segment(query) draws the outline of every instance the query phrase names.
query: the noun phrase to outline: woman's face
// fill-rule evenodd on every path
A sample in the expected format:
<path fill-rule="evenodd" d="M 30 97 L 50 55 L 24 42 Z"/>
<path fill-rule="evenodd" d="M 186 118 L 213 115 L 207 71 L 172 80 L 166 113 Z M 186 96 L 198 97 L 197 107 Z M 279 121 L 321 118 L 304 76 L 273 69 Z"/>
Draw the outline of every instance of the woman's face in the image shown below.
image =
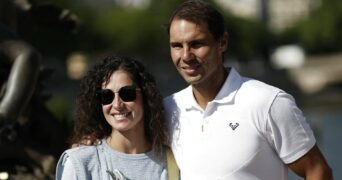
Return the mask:
<path fill-rule="evenodd" d="M 111 101 L 111 98 L 107 98 L 107 104 L 102 103 L 102 108 L 104 116 L 106 120 L 111 126 L 114 131 L 116 130 L 121 132 L 143 130 L 144 128 L 144 119 L 143 100 L 142 95 L 139 89 L 134 88 L 130 87 L 135 84 L 134 83 L 129 73 L 123 70 L 114 71 L 110 77 L 108 84 L 102 84 L 102 90 L 106 89 L 107 93 L 112 94 L 108 90 L 114 92 L 114 97 Z M 136 98 L 131 97 L 133 92 L 133 97 L 135 92 Z"/>

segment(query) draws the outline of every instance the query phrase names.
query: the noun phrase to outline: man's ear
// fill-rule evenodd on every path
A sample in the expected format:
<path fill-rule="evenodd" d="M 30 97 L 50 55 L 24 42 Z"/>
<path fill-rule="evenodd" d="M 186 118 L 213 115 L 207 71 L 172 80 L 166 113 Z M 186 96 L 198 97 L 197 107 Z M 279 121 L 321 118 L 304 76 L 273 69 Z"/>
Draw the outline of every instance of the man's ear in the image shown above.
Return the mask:
<path fill-rule="evenodd" d="M 228 46 L 228 33 L 226 32 L 225 31 L 223 35 L 219 40 L 220 45 L 219 43 L 220 46 L 220 49 L 222 53 L 226 51 Z"/>

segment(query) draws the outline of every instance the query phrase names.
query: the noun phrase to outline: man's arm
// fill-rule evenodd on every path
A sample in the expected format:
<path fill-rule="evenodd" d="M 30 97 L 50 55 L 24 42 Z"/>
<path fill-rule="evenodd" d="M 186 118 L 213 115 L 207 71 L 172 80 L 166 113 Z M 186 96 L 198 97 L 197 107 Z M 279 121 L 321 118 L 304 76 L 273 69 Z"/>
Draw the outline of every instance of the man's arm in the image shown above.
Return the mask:
<path fill-rule="evenodd" d="M 305 178 L 307 180 L 333 180 L 332 170 L 331 169 L 328 165 L 324 157 L 316 144 L 312 149 L 303 156 L 294 162 L 287 165 L 290 168 L 298 175 Z"/>

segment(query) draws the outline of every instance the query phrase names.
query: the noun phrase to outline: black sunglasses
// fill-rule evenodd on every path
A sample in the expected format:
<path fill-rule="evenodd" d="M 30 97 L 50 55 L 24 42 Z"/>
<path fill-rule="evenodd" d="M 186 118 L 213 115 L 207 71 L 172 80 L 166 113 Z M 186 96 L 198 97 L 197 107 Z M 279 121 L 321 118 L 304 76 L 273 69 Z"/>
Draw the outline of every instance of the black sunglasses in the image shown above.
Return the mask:
<path fill-rule="evenodd" d="M 137 89 L 135 85 L 130 85 L 132 86 L 125 86 L 120 88 L 118 92 L 119 96 L 124 102 L 128 102 L 133 101 L 136 99 L 136 91 L 141 89 Z M 97 92 L 98 97 L 99 96 L 101 104 L 104 105 L 106 105 L 112 103 L 115 97 L 115 93 L 112 90 L 108 89 L 103 89 Z"/>

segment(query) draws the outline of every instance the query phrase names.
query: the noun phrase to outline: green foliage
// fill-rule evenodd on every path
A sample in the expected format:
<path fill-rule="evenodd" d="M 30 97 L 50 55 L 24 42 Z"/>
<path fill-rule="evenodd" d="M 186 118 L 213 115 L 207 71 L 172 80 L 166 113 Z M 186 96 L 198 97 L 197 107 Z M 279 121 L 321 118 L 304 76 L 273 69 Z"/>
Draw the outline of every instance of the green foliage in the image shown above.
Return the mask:
<path fill-rule="evenodd" d="M 225 19 L 228 33 L 229 33 L 229 42 L 228 40 L 229 51 L 228 53 L 238 58 L 238 59 L 246 61 L 251 58 L 255 56 L 266 56 L 267 51 L 268 47 L 271 42 L 272 36 L 265 25 L 257 21 L 253 21 L 245 19 L 235 17 L 227 14 Z"/>
<path fill-rule="evenodd" d="M 321 7 L 312 12 L 309 18 L 303 21 L 298 23 L 294 28 L 288 30 L 280 36 L 283 40 L 285 39 L 295 41 L 302 45 L 309 53 L 321 53 L 328 52 L 341 51 L 342 49 L 342 1 L 338 0 L 322 0 Z"/>
<path fill-rule="evenodd" d="M 133 52 L 136 54 L 147 56 L 148 54 L 152 54 L 161 49 L 166 49 L 167 47 L 166 34 L 163 26 L 167 21 L 168 16 L 174 8 L 175 3 L 170 1 L 152 1 L 151 6 L 146 9 L 142 9 L 130 7 L 121 7 L 113 5 L 102 9 L 98 9 L 84 5 L 71 8 L 73 9 L 83 22 L 82 31 L 79 35 L 82 42 L 77 44 L 87 51 L 96 49 L 100 51 L 99 46 L 103 51 L 108 50 L 123 53 L 129 53 Z"/>
<path fill-rule="evenodd" d="M 73 3 L 67 0 L 54 0 L 58 4 L 64 6 L 73 12 L 78 15 L 83 24 L 82 28 L 76 37 L 70 38 L 73 42 L 68 41 L 68 46 L 88 52 L 104 51 L 108 50 L 121 53 L 133 53 L 148 57 L 161 51 L 165 52 L 168 48 L 167 43 L 167 34 L 163 26 L 167 21 L 172 12 L 183 0 L 169 1 L 151 0 L 151 4 L 148 8 L 144 9 L 129 7 L 119 7 L 114 3 L 110 6 L 101 8 L 90 6 L 83 3 Z M 342 50 L 342 8 L 342 1 L 338 0 L 322 0 L 322 5 L 310 15 L 308 19 L 299 23 L 294 27 L 278 35 L 271 34 L 268 28 L 260 21 L 254 21 L 236 17 L 227 12 L 210 0 L 224 15 L 229 35 L 229 55 L 237 57 L 238 59 L 247 60 L 255 56 L 261 56 L 266 57 L 270 47 L 277 45 L 275 44 L 294 43 L 300 44 L 309 52 L 315 52 L 338 51 Z M 44 0 L 35 0 L 35 3 L 42 3 Z"/>
<path fill-rule="evenodd" d="M 99 32 L 99 33 L 108 38 L 108 40 L 111 44 L 111 48 L 120 51 L 125 51 L 123 52 L 132 51 L 145 52 L 151 50 L 152 46 L 158 42 L 158 33 L 161 31 L 156 28 L 158 23 L 159 23 L 157 14 L 147 12 L 137 9 L 132 9 L 114 8 L 109 11 L 99 14 L 98 20 L 94 22 L 93 26 L 95 31 Z"/>
<path fill-rule="evenodd" d="M 46 103 L 47 108 L 60 120 L 64 120 L 67 118 L 71 118 L 71 114 L 72 106 L 68 97 L 63 96 L 59 96 L 55 95 L 50 99 Z"/>

